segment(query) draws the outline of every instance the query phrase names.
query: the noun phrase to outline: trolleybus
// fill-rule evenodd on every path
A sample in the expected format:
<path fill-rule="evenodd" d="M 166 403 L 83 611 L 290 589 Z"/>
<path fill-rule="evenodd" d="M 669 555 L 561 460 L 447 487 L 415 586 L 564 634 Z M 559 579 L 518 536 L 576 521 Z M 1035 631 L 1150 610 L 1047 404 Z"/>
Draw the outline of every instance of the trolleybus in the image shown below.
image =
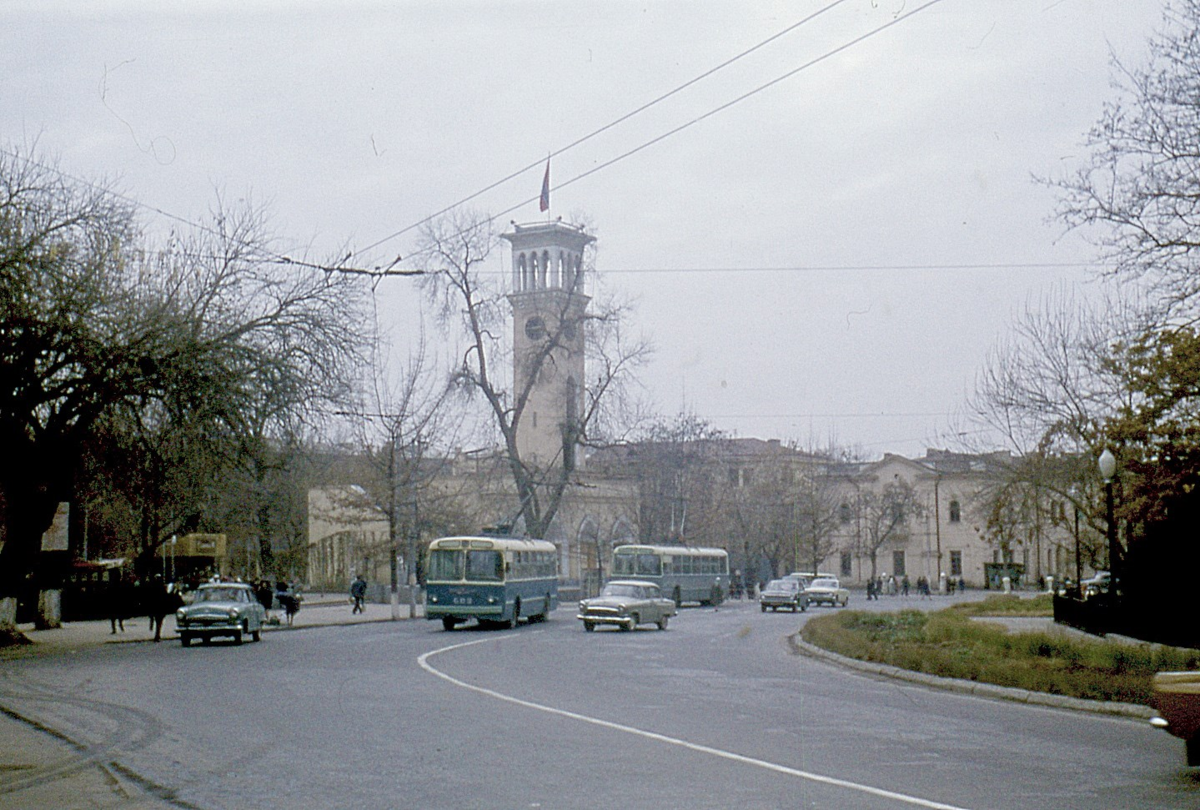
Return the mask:
<path fill-rule="evenodd" d="M 427 619 L 440 619 L 446 631 L 473 618 L 482 624 L 506 624 L 515 628 L 523 616 L 532 622 L 545 620 L 558 604 L 557 552 L 554 545 L 547 541 L 509 538 L 472 536 L 439 538 L 430 544 L 426 575 L 426 600 L 425 611 Z"/>
<path fill-rule="evenodd" d="M 679 546 L 623 545 L 615 548 L 613 553 L 612 578 L 633 578 L 658 583 L 663 595 L 673 599 L 677 606 L 685 602 L 698 602 L 705 605 L 716 605 L 722 603 L 728 593 L 729 585 L 728 555 L 724 549 Z"/>

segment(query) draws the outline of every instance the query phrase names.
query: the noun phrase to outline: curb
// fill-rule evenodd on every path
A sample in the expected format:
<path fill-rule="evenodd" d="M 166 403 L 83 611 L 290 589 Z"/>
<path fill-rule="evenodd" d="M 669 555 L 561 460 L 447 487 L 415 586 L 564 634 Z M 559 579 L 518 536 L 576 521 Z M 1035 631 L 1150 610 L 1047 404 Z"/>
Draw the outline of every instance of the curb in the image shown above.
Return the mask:
<path fill-rule="evenodd" d="M 1040 706 L 1143 720 L 1148 720 L 1158 714 L 1152 707 L 1121 702 L 1092 700 L 1032 691 L 961 679 L 940 677 L 887 665 L 850 658 L 821 648 L 804 641 L 795 633 L 787 637 L 793 653 L 807 655 L 833 664 L 865 673 L 909 682 L 928 687 L 970 695 Z"/>

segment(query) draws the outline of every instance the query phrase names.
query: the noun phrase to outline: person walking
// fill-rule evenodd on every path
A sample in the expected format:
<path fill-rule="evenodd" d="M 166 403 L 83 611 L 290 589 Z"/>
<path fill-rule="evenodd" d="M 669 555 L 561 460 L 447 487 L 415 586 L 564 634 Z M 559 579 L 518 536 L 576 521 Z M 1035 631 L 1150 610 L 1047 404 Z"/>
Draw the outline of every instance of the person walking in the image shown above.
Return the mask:
<path fill-rule="evenodd" d="M 151 628 L 154 632 L 154 642 L 160 641 L 163 624 L 166 615 L 172 613 L 183 603 L 178 593 L 173 592 L 168 589 L 161 576 L 156 575 L 150 587 L 146 602 L 149 614 Z"/>
<path fill-rule="evenodd" d="M 124 621 L 133 615 L 134 611 L 132 587 L 123 574 L 118 572 L 109 584 L 108 595 L 108 606 L 112 634 L 117 634 L 119 625 L 120 632 L 125 632 Z"/>
<path fill-rule="evenodd" d="M 366 592 L 367 584 L 365 579 L 360 572 L 350 587 L 350 595 L 354 604 L 351 615 L 365 612 L 363 604 Z"/>

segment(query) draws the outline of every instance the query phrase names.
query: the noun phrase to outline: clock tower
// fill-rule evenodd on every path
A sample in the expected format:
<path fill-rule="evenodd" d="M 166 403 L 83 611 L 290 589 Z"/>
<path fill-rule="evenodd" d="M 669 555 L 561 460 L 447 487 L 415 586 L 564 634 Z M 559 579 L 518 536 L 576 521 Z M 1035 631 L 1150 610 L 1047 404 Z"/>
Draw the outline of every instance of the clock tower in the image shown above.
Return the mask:
<path fill-rule="evenodd" d="M 544 468 L 564 466 L 571 470 L 582 466 L 582 454 L 576 452 L 579 442 L 579 421 L 584 411 L 584 338 L 586 311 L 590 298 L 583 293 L 583 254 L 586 246 L 596 240 L 580 228 L 559 221 L 513 226 L 512 232 L 501 234 L 512 246 L 512 291 L 508 297 L 513 310 L 514 396 L 519 398 L 525 390 L 529 391 L 517 432 L 518 449 L 524 462 Z"/>

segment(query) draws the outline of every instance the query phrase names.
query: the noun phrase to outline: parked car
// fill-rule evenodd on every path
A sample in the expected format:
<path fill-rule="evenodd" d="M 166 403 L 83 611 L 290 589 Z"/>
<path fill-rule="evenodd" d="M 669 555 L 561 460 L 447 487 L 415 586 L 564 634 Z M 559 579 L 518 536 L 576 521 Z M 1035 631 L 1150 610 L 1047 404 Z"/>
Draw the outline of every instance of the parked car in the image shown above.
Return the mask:
<path fill-rule="evenodd" d="M 841 586 L 837 578 L 827 577 L 819 577 L 811 582 L 806 590 L 807 603 L 812 604 L 827 604 L 831 606 L 844 606 L 848 603 L 849 591 Z"/>
<path fill-rule="evenodd" d="M 1159 714 L 1150 720 L 1151 724 L 1184 740 L 1186 744 L 1186 761 L 1189 766 L 1200 766 L 1200 672 L 1194 671 L 1160 672 L 1154 676 L 1152 704 Z"/>
<path fill-rule="evenodd" d="M 591 632 L 599 625 L 615 625 L 626 631 L 632 631 L 641 623 L 656 623 L 660 630 L 666 630 L 670 616 L 676 615 L 677 610 L 674 600 L 663 597 L 659 587 L 654 583 L 636 580 L 613 580 L 604 585 L 599 596 L 580 601 L 577 618 L 581 620 L 586 631 Z"/>
<path fill-rule="evenodd" d="M 774 612 L 781 608 L 788 609 L 793 612 L 806 610 L 807 605 L 806 590 L 801 580 L 789 577 L 771 581 L 763 589 L 760 595 L 760 607 L 763 613 L 770 609 Z"/>
<path fill-rule="evenodd" d="M 1097 571 L 1094 576 L 1081 580 L 1081 589 L 1084 600 L 1102 594 L 1108 594 L 1111 577 L 1110 571 Z"/>
<path fill-rule="evenodd" d="M 262 628 L 266 618 L 266 612 L 249 585 L 238 583 L 207 583 L 201 585 L 194 593 L 191 603 L 179 608 L 176 613 L 176 628 L 183 646 L 187 648 L 195 638 L 207 642 L 215 637 L 230 637 L 239 645 L 247 634 L 256 642 L 260 640 Z"/>

